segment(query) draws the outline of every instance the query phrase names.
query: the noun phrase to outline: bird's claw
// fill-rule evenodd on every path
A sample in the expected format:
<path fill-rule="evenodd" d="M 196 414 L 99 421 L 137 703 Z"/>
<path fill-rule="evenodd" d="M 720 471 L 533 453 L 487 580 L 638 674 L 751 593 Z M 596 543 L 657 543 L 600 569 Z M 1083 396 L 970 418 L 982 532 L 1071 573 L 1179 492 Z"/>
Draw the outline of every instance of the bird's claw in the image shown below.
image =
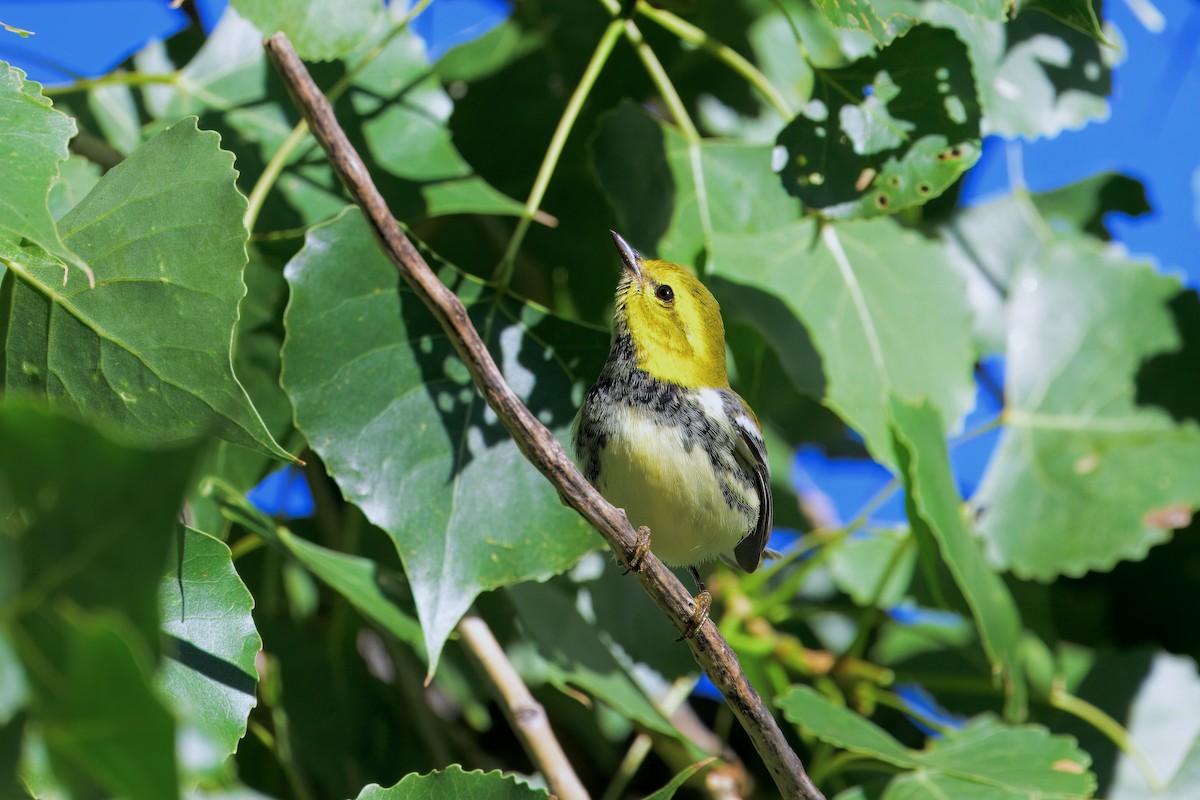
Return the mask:
<path fill-rule="evenodd" d="M 703 589 L 694 597 L 695 607 L 693 614 L 684 631 L 675 641 L 680 642 L 692 638 L 709 618 L 712 597 L 707 589 Z"/>
<path fill-rule="evenodd" d="M 627 574 L 631 571 L 638 571 L 650 549 L 651 537 L 651 533 L 648 527 L 644 526 L 640 526 L 637 530 L 637 536 L 633 550 L 628 555 L 628 567 L 623 574 Z"/>

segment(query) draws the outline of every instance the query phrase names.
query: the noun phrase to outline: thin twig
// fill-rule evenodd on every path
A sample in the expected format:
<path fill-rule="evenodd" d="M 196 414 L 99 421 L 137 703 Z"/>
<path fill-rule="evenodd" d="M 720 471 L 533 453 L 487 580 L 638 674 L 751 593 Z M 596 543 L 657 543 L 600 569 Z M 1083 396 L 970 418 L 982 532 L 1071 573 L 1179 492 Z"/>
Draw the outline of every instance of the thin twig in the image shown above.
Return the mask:
<path fill-rule="evenodd" d="M 332 107 L 316 86 L 285 35 L 277 33 L 266 41 L 266 50 L 346 188 L 362 210 L 385 253 L 414 293 L 418 295 L 439 321 L 487 402 L 504 424 L 527 459 L 553 483 L 563 500 L 587 519 L 626 564 L 636 545 L 636 534 L 624 514 L 607 502 L 579 471 L 559 442 L 510 389 L 458 297 L 436 277 L 412 243 L 407 239 L 334 116 Z M 772 714 L 750 684 L 736 656 L 710 619 L 686 642 L 696 660 L 719 689 L 749 735 L 784 798 L 811 800 L 823 797 L 808 776 Z M 680 632 L 687 630 L 695 607 L 691 596 L 677 578 L 651 552 L 633 573 L 655 603 L 665 612 Z"/>
<path fill-rule="evenodd" d="M 588 800 L 589 795 L 560 746 L 543 707 L 531 694 L 485 621 L 471 612 L 457 623 L 460 640 L 480 667 L 483 675 L 490 684 L 506 717 L 535 767 L 545 776 L 550 792 L 560 800 Z"/>

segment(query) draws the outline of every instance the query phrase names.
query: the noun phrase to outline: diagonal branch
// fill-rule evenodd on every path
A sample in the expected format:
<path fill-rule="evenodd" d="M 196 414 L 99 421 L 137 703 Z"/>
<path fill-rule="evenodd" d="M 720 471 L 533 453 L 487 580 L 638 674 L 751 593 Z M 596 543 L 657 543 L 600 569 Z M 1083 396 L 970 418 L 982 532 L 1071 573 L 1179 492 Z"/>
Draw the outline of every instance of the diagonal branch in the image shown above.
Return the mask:
<path fill-rule="evenodd" d="M 599 532 L 624 562 L 635 548 L 636 536 L 625 515 L 611 505 L 590 485 L 549 430 L 536 419 L 507 384 L 457 296 L 438 279 L 402 231 L 335 118 L 330 104 L 322 95 L 285 35 L 276 33 L 265 42 L 266 50 L 315 136 L 325 150 L 334 169 L 374 231 L 382 249 L 403 278 L 436 317 L 466 365 L 476 385 L 530 462 L 552 482 L 565 502 L 581 514 Z M 695 659 L 718 688 L 741 723 L 784 797 L 802 800 L 823 800 L 774 718 L 748 680 L 733 650 L 712 622 L 707 620 L 694 637 L 686 640 Z M 650 597 L 683 633 L 693 614 L 693 599 L 680 582 L 653 554 L 648 554 L 634 574 Z"/>

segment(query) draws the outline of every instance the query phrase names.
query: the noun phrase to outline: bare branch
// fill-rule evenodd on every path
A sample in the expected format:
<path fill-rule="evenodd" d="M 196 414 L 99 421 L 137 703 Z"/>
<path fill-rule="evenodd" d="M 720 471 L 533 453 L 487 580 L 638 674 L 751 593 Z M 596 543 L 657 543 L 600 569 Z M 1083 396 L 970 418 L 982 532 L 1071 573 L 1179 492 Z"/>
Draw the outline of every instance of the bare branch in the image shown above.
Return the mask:
<path fill-rule="evenodd" d="M 332 108 L 313 81 L 285 35 L 277 33 L 265 41 L 266 50 L 315 136 L 325 150 L 335 171 L 365 216 L 384 252 L 410 287 L 433 312 L 468 369 L 476 385 L 530 462 L 552 482 L 565 502 L 581 514 L 602 535 L 624 563 L 635 546 L 636 535 L 628 520 L 590 485 L 549 430 L 536 419 L 507 384 L 457 296 L 438 279 L 402 231 L 334 116 Z M 687 642 L 694 657 L 720 691 L 746 731 L 784 798 L 823 800 L 776 721 L 746 677 L 733 651 L 710 619 Z M 655 604 L 667 614 L 680 632 L 686 631 L 693 612 L 693 598 L 675 576 L 651 552 L 634 573 Z"/>
<path fill-rule="evenodd" d="M 489 682 L 506 716 L 534 765 L 545 777 L 551 793 L 561 800 L 589 800 L 589 795 L 579 779 L 556 738 L 543 707 L 530 693 L 486 622 L 470 612 L 457 625 L 463 644 L 479 665 L 484 675 Z"/>

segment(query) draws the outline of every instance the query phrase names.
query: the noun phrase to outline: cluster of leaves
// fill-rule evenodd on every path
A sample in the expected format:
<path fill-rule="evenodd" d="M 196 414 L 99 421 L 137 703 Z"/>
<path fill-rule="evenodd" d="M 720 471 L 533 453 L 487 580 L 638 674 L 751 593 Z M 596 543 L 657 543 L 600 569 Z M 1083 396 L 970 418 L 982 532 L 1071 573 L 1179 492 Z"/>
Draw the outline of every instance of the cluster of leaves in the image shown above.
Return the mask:
<path fill-rule="evenodd" d="M 729 730 L 729 713 L 691 690 L 698 676 L 668 624 L 596 548 L 599 541 L 531 467 L 479 396 L 441 329 L 380 254 L 264 61 L 260 32 L 283 28 L 313 67 L 392 207 L 466 306 L 514 390 L 561 438 L 604 357 L 616 264 L 606 229 L 617 228 L 643 252 L 693 265 L 723 303 L 734 379 L 769 435 L 778 523 L 807 532 L 786 557 L 754 576 L 712 575 L 717 620 L 761 693 L 780 711 L 820 786 L 838 797 L 1085 798 L 1184 798 L 1200 793 L 1200 726 L 1194 717 L 1200 632 L 1183 611 L 1200 553 L 1186 528 L 1200 500 L 1200 414 L 1195 383 L 1200 306 L 1194 293 L 1108 244 L 1102 215 L 1145 208 L 1137 182 L 1108 174 L 1041 196 L 1024 192 L 964 211 L 953 201 L 987 134 L 1048 136 L 1105 115 L 1111 50 L 1089 3 L 986 0 L 738 0 L 679 15 L 645 3 L 524 2 L 495 30 L 430 62 L 404 8 L 371 0 L 239 0 L 209 37 L 192 31 L 134 56 L 133 69 L 51 93 L 0 63 L 0 790 L 6 795 L 151 797 L 544 797 L 513 741 L 454 628 L 470 608 L 488 621 L 548 713 L 582 779 L 608 796 L 671 796 L 710 751 L 720 758 L 701 773 L 770 780 L 737 736 L 723 749 L 707 729 Z M 907 525 L 883 529 L 865 513 L 845 525 L 789 480 L 792 449 L 806 441 L 883 463 L 905 495 Z M 985 357 L 1006 364 L 998 447 L 977 490 L 965 497 L 950 465 Z M 301 520 L 245 494 L 290 454 L 302 454 L 316 512 Z"/>

